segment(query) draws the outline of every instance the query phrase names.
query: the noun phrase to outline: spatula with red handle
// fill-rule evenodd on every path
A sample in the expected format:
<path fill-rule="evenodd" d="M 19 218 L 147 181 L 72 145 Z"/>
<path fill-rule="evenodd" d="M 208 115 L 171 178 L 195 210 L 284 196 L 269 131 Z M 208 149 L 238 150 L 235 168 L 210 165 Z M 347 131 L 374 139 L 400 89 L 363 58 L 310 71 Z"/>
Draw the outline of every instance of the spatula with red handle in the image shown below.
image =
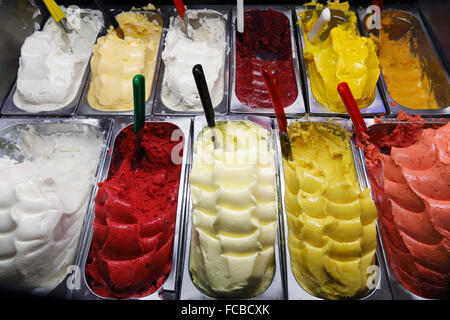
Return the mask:
<path fill-rule="evenodd" d="M 292 149 L 287 130 L 287 120 L 281 100 L 279 89 L 274 80 L 272 71 L 269 66 L 264 66 L 262 72 L 263 78 L 267 88 L 274 107 L 279 128 L 280 132 L 280 139 L 283 156 L 292 161 Z"/>
<path fill-rule="evenodd" d="M 346 82 L 342 82 L 336 87 L 339 93 L 343 102 L 346 107 L 354 126 L 355 133 L 359 135 L 362 133 L 367 133 L 367 128 L 362 116 L 361 112 L 354 98 L 349 86 Z"/>

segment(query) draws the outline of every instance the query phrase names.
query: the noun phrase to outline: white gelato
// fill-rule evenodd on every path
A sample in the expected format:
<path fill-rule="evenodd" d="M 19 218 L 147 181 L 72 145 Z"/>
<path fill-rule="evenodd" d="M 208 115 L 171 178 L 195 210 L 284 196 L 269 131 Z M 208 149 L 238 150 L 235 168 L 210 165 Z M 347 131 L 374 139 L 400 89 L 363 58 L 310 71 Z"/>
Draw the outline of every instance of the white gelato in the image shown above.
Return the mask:
<path fill-rule="evenodd" d="M 25 40 L 22 46 L 17 79 L 17 86 L 13 98 L 14 104 L 19 108 L 28 112 L 52 111 L 65 107 L 76 97 L 97 36 L 103 26 L 103 17 L 101 12 L 96 10 L 80 9 L 74 5 L 67 8 L 61 7 L 66 14 L 69 28 L 77 31 L 72 31 L 68 34 L 73 53 L 71 53 L 67 37 L 63 29 L 51 17 L 46 23 L 42 31 L 36 31 Z"/>
<path fill-rule="evenodd" d="M 51 290 L 61 282 L 73 261 L 81 228 L 86 211 L 103 142 L 101 134 L 95 129 L 86 125 L 78 125 L 75 132 L 59 133 L 44 135 L 37 134 L 33 126 L 18 130 L 19 140 L 18 148 L 25 157 L 25 161 L 20 163 L 5 156 L 0 159 L 0 281 L 10 283 L 15 286 L 45 290 Z"/>
<path fill-rule="evenodd" d="M 201 111 L 202 107 L 195 82 L 192 73 L 193 66 L 197 64 L 202 65 L 213 105 L 214 108 L 221 102 L 224 92 L 224 70 L 226 51 L 226 22 L 224 18 L 219 12 L 208 10 L 189 10 L 185 12 L 189 19 L 188 32 L 191 38 L 187 37 L 184 31 L 182 19 L 178 16 L 171 19 L 171 24 L 165 40 L 165 47 L 162 53 L 162 57 L 165 67 L 162 90 L 161 94 L 164 105 L 171 109 L 178 111 Z"/>

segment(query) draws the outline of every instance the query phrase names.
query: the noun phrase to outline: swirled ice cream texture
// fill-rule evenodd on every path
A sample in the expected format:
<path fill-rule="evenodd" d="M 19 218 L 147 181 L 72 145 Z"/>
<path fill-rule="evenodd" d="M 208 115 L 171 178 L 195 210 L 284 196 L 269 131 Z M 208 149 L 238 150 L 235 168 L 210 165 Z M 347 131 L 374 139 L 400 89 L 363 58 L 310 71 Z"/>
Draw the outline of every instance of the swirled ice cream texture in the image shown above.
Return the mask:
<path fill-rule="evenodd" d="M 115 30 L 111 26 L 105 36 L 99 38 L 94 48 L 91 63 L 92 76 L 87 97 L 87 101 L 92 108 L 102 111 L 128 111 L 133 110 L 133 93 L 132 80 L 135 75 L 140 74 L 145 75 L 145 101 L 149 99 L 152 86 L 161 35 L 162 27 L 156 19 L 151 21 L 143 14 L 139 12 L 126 12 L 119 14 L 116 18 L 125 36 L 124 40 L 118 37 Z"/>
<path fill-rule="evenodd" d="M 136 136 L 131 125 L 124 128 L 116 138 L 107 180 L 100 183 L 95 202 L 95 218 L 93 224 L 94 231 L 85 270 L 87 282 L 91 290 L 101 297 L 112 298 L 136 298 L 151 295 L 164 284 L 172 269 L 176 267 L 172 264 L 175 236 L 181 170 L 183 164 L 177 163 L 175 155 L 185 143 L 173 140 L 173 133 L 180 130 L 177 125 L 167 122 L 147 122 L 141 130 L 142 137 L 140 147 L 145 155 L 134 169 L 132 164 L 135 154 L 134 148 Z"/>
<path fill-rule="evenodd" d="M 350 88 L 359 108 L 364 108 L 371 104 L 375 97 L 376 84 L 380 73 L 379 63 L 374 44 L 372 39 L 360 36 L 357 27 L 357 22 L 355 13 L 349 10 L 349 3 L 330 2 L 325 6 L 331 9 L 332 15 L 340 12 L 348 21 L 344 23 L 332 24 L 333 18 L 322 33 L 317 43 L 311 43 L 308 38 L 309 33 L 316 23 L 324 6 L 313 1 L 304 6 L 315 6 L 311 18 L 306 18 L 311 10 L 306 10 L 299 14 L 305 44 L 304 57 L 307 64 L 311 85 L 312 92 L 317 101 L 324 106 L 335 112 L 345 113 L 346 109 L 337 90 L 338 83 L 347 82 Z"/>
<path fill-rule="evenodd" d="M 391 270 L 402 285 L 417 295 L 428 298 L 441 298 L 448 295 L 449 286 L 450 264 L 450 153 L 449 145 L 450 137 L 450 123 L 447 123 L 444 127 L 423 129 L 423 125 L 399 124 L 391 134 L 375 141 L 370 140 L 365 153 L 374 195 L 379 213 L 379 218 L 384 246 Z M 380 147 L 389 152 L 380 153 Z"/>
<path fill-rule="evenodd" d="M 228 121 L 216 123 L 215 138 L 219 146 L 215 150 L 211 138 L 212 129 L 206 128 L 194 146 L 194 159 L 190 179 L 192 200 L 194 209 L 192 219 L 192 234 L 189 269 L 194 282 L 201 290 L 214 297 L 247 298 L 259 295 L 268 287 L 273 278 L 275 265 L 274 249 L 277 227 L 277 198 L 275 180 L 274 150 L 269 146 L 270 135 L 267 130 L 250 121 Z"/>
<path fill-rule="evenodd" d="M 96 169 L 98 164 L 102 145 L 102 135 L 93 128 L 81 126 L 73 132 L 44 135 L 38 134 L 31 126 L 26 129 L 20 129 L 19 136 L 22 142 L 19 146 L 26 159 L 22 164 L 5 156 L 0 159 L 0 282 L 16 286 L 35 289 L 51 290 L 59 284 L 66 274 L 68 266 L 72 265 L 83 220 L 87 207 Z"/>
<path fill-rule="evenodd" d="M 288 244 L 291 260 L 291 267 L 297 281 L 309 293 L 322 298 L 333 299 L 358 296 L 366 292 L 367 267 L 374 264 L 376 244 L 376 222 L 377 212 L 368 189 L 361 191 L 357 178 L 348 134 L 344 129 L 332 124 L 324 123 L 302 123 L 296 122 L 289 127 L 288 132 L 292 143 L 293 157 L 292 161 L 283 160 L 286 189 L 285 201 L 288 227 Z"/>
<path fill-rule="evenodd" d="M 51 17 L 46 23 L 42 31 L 37 31 L 25 39 L 20 55 L 16 90 L 13 97 L 14 104 L 19 108 L 29 112 L 53 111 L 65 107 L 74 100 L 77 94 L 97 36 L 103 26 L 103 20 L 101 12 L 96 10 L 80 9 L 74 5 L 67 8 L 62 7 L 68 21 L 69 27 L 77 31 L 68 33 L 73 52 L 71 52 L 63 29 Z"/>

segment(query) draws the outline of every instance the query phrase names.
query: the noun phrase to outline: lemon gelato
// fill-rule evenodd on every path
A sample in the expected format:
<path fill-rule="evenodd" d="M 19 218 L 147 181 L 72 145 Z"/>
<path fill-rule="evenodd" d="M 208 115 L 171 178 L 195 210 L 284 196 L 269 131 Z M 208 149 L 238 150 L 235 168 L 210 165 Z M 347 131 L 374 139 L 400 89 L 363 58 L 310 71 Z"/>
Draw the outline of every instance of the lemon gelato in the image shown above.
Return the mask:
<path fill-rule="evenodd" d="M 330 9 L 332 18 L 315 43 L 311 43 L 308 38 L 309 33 L 316 23 L 324 6 L 313 1 L 303 6 L 313 6 L 314 10 L 306 10 L 298 14 L 300 18 L 299 22 L 301 26 L 305 42 L 304 55 L 310 77 L 312 93 L 319 103 L 327 107 L 332 111 L 342 113 L 347 111 L 337 91 L 338 83 L 347 82 L 359 107 L 364 108 L 371 104 L 375 97 L 376 84 L 380 73 L 379 64 L 375 45 L 372 39 L 360 36 L 357 27 L 356 13 L 350 11 L 348 2 L 328 2 L 326 7 Z"/>
<path fill-rule="evenodd" d="M 285 203 L 288 227 L 288 244 L 291 260 L 291 266 L 296 279 L 305 290 L 314 296 L 330 299 L 353 297 L 363 294 L 366 290 L 367 267 L 374 264 L 377 243 L 376 232 L 377 211 L 368 189 L 361 191 L 358 181 L 347 130 L 330 123 L 304 123 L 296 122 L 287 129 L 292 145 L 292 161 L 283 160 L 286 188 Z"/>

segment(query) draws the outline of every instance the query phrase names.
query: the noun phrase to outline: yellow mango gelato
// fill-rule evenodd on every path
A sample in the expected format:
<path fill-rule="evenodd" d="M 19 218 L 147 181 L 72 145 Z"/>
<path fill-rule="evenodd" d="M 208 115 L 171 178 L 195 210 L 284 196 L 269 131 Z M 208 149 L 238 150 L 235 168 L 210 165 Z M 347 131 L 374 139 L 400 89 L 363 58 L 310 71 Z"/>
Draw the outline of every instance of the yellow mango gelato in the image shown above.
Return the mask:
<path fill-rule="evenodd" d="M 238 298 L 248 298 L 260 295 L 270 284 L 274 275 L 275 266 L 274 247 L 277 230 L 277 200 L 274 155 L 274 151 L 270 146 L 270 132 L 251 121 L 225 121 L 217 123 L 215 129 L 205 128 L 194 146 L 193 168 L 190 175 L 191 195 L 193 204 L 192 229 L 189 270 L 194 283 L 200 290 L 213 297 Z M 211 137 L 213 131 L 217 146 L 215 150 Z"/>
<path fill-rule="evenodd" d="M 372 39 L 360 36 L 357 27 L 356 13 L 350 11 L 348 2 L 328 2 L 326 6 L 330 9 L 332 18 L 315 43 L 311 43 L 308 38 L 309 33 L 316 23 L 324 6 L 314 1 L 305 4 L 309 9 L 298 14 L 300 18 L 298 22 L 301 26 L 303 32 L 305 45 L 304 52 L 304 58 L 307 64 L 311 85 L 312 93 L 319 103 L 327 107 L 332 111 L 342 113 L 347 112 L 337 90 L 338 84 L 344 81 L 348 83 L 359 108 L 364 108 L 371 104 L 375 97 L 375 91 L 380 71 L 375 45 Z M 311 6 L 315 8 L 309 10 Z"/>
<path fill-rule="evenodd" d="M 382 28 L 380 33 L 378 54 L 381 68 L 386 86 L 391 97 L 399 104 L 405 107 L 415 109 L 437 109 L 439 106 L 431 89 L 430 85 L 430 81 L 423 69 L 418 55 L 413 53 L 413 48 L 418 45 L 412 41 L 412 35 L 410 30 L 404 36 L 397 39 L 390 38 L 389 31 L 389 27 L 392 22 L 392 18 L 388 16 L 382 18 Z"/>
<path fill-rule="evenodd" d="M 134 110 L 132 78 L 137 74 L 142 74 L 146 77 L 145 90 L 145 97 L 149 99 L 162 30 L 161 26 L 156 20 L 150 21 L 144 14 L 137 12 L 125 12 L 116 17 L 119 24 L 125 35 L 124 40 L 118 37 L 115 30 L 111 27 L 105 36 L 99 38 L 93 50 L 93 56 L 91 60 L 92 76 L 87 98 L 88 103 L 92 108 L 103 111 L 125 111 Z"/>
<path fill-rule="evenodd" d="M 330 123 L 305 123 L 295 122 L 287 129 L 292 145 L 292 161 L 283 160 L 286 188 L 285 203 L 288 227 L 288 244 L 291 260 L 291 266 L 296 279 L 307 292 L 315 296 L 330 299 L 335 299 L 358 296 L 366 292 L 367 267 L 375 263 L 375 252 L 377 244 L 376 231 L 377 210 L 371 198 L 369 189 L 361 190 L 358 182 L 347 131 L 341 127 Z"/>

